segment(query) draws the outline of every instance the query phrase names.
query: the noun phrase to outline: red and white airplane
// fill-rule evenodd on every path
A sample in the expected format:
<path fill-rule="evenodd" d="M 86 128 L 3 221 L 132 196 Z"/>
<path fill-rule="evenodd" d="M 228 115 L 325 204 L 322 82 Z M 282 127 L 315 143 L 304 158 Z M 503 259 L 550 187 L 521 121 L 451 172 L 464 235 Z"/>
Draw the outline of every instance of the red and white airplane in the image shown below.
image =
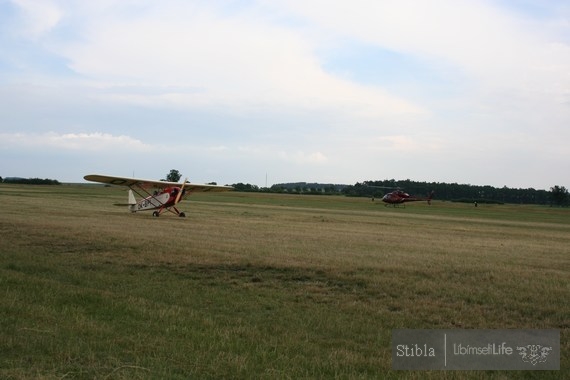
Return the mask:
<path fill-rule="evenodd" d="M 94 174 L 84 176 L 85 180 L 112 185 L 125 186 L 129 188 L 128 203 L 126 204 L 131 212 L 146 211 L 154 210 L 153 216 L 158 217 L 162 212 L 167 211 L 171 212 L 181 217 L 185 217 L 185 213 L 178 210 L 176 206 L 182 198 L 187 196 L 193 192 L 217 192 L 233 190 L 232 186 L 224 186 L 201 184 L 195 184 L 185 181 L 181 183 L 162 181 L 140 179 L 125 177 L 119 177 Z M 134 194 L 136 194 L 143 199 L 137 201 Z"/>

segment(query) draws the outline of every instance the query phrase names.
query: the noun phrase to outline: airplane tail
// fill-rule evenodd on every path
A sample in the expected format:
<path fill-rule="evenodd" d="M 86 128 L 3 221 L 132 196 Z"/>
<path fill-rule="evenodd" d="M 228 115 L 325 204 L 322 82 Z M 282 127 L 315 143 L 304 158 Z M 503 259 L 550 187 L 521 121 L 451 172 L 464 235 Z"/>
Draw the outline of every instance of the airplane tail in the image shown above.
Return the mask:
<path fill-rule="evenodd" d="M 130 189 L 129 188 L 128 199 L 128 204 L 131 205 L 135 205 L 137 203 L 132 190 Z"/>
<path fill-rule="evenodd" d="M 132 190 L 129 189 L 128 198 L 128 202 L 126 203 L 117 203 L 113 204 L 116 206 L 120 206 L 125 207 L 123 206 L 128 206 L 132 213 L 133 212 L 137 211 L 135 207 L 137 203 L 134 195 Z"/>

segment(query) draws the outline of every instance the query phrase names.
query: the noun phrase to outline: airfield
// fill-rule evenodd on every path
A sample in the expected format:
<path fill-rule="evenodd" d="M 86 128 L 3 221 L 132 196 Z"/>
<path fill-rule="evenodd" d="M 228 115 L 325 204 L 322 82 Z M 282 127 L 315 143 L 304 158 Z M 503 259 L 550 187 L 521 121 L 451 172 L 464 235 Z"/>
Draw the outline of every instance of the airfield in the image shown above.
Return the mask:
<path fill-rule="evenodd" d="M 112 203 L 124 203 L 127 197 L 125 189 L 90 185 L 37 186 L 0 184 L 2 211 L 0 218 L 0 378 L 171 379 L 204 378 L 449 378 L 562 378 L 570 373 L 570 209 L 527 205 L 474 205 L 437 201 L 412 203 L 403 208 L 392 208 L 366 198 L 248 193 L 194 194 L 180 204 L 186 219 L 167 213 L 155 219 L 148 211 L 134 214 Z M 561 371 L 392 371 L 391 330 L 398 329 L 561 329 Z"/>

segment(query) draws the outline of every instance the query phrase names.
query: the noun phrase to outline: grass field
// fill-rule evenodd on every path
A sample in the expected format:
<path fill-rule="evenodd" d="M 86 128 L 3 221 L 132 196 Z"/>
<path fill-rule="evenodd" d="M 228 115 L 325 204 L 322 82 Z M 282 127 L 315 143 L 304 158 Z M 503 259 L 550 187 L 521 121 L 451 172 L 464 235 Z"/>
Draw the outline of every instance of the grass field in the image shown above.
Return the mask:
<path fill-rule="evenodd" d="M 451 378 L 560 378 L 570 375 L 570 210 L 536 206 L 501 205 L 479 206 L 434 201 L 431 207 L 420 202 L 399 210 L 360 198 L 232 193 L 196 194 L 181 204 L 188 218 L 165 214 L 156 219 L 149 213 L 132 214 L 111 204 L 127 200 L 125 190 L 94 186 L 22 186 L 0 185 L 2 212 L 0 216 L 0 378 L 132 379 L 163 378 Z M 391 330 L 397 328 L 461 329 L 486 328 L 552 328 L 561 330 L 561 371 L 498 371 L 391 371 Z"/>

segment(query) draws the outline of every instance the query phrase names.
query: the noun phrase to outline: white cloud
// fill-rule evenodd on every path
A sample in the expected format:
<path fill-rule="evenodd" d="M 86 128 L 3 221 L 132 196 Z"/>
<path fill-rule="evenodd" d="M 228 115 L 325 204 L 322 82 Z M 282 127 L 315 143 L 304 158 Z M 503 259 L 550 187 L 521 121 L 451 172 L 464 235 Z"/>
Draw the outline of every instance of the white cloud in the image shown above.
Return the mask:
<path fill-rule="evenodd" d="M 311 22 L 324 27 L 331 33 L 332 37 L 351 36 L 363 41 L 392 50 L 452 62 L 466 69 L 484 76 L 492 72 L 512 72 L 529 65 L 551 62 L 549 58 L 539 56 L 543 49 L 556 49 L 555 44 L 550 45 L 548 30 L 536 29 L 540 26 L 537 22 L 517 17 L 488 1 L 446 0 L 438 0 L 427 2 L 419 2 L 412 0 L 388 1 L 363 0 L 354 2 L 331 2 L 324 0 L 303 1 L 299 0 L 288 0 L 279 2 L 283 8 L 307 18 Z M 520 57 L 531 61 L 521 62 Z M 541 51 L 535 51 L 540 47 Z"/>
<path fill-rule="evenodd" d="M 116 136 L 106 133 L 66 133 L 62 134 L 53 132 L 43 134 L 29 133 L 0 133 L 0 144 L 7 149 L 41 149 L 45 150 L 50 149 L 57 149 L 87 152 L 103 152 L 107 151 L 124 152 L 142 152 L 153 151 L 152 147 L 146 144 L 141 141 L 125 135 Z"/>
<path fill-rule="evenodd" d="M 308 164 L 309 165 L 318 165 L 327 164 L 328 160 L 327 156 L 320 152 L 314 152 L 308 153 L 303 151 L 291 152 L 287 152 L 281 151 L 278 155 L 282 160 L 300 165 Z"/>
<path fill-rule="evenodd" d="M 338 110 L 352 114 L 356 117 L 376 117 L 423 113 L 422 107 L 377 88 L 360 85 L 328 74 L 315 54 L 315 41 L 306 38 L 299 30 L 272 24 L 271 19 L 254 8 L 232 13 L 224 13 L 212 6 L 199 5 L 182 2 L 170 2 L 163 4 L 146 3 L 146 8 L 137 11 L 112 13 L 99 10 L 101 16 L 86 18 L 79 28 L 77 41 L 51 46 L 66 58 L 75 72 L 97 81 L 122 86 L 127 84 L 134 89 L 133 93 L 114 94 L 115 99 L 142 105 L 175 105 L 181 107 L 228 107 L 235 110 L 248 111 L 279 107 L 309 110 Z M 192 91 L 174 91 L 154 96 L 135 90 L 139 86 L 166 86 L 192 89 Z"/>
<path fill-rule="evenodd" d="M 25 0 L 10 0 L 16 5 L 20 11 L 21 21 L 19 32 L 28 38 L 35 39 L 39 38 L 56 26 L 63 16 L 62 11 L 54 4 L 48 0 L 43 1 Z"/>
<path fill-rule="evenodd" d="M 452 81 L 454 73 L 444 72 L 450 67 L 465 74 L 459 79 L 465 83 L 454 83 L 456 90 L 463 88 L 461 95 L 464 108 L 490 106 L 494 109 L 508 108 L 514 111 L 523 108 L 523 116 L 539 103 L 555 106 L 565 99 L 570 83 L 570 62 L 569 25 L 562 16 L 542 19 L 526 17 L 488 1 L 440 0 L 425 2 L 410 0 L 388 1 L 365 0 L 349 2 L 332 2 L 324 0 L 288 0 L 278 2 L 272 1 L 267 3 L 304 18 L 309 23 L 323 28 L 322 35 L 328 35 L 332 39 L 351 38 L 378 47 L 414 57 L 439 70 Z"/>
<path fill-rule="evenodd" d="M 430 152 L 432 153 L 440 150 L 440 145 L 441 143 L 433 139 L 421 138 L 414 136 L 413 137 L 405 135 L 395 135 L 391 136 L 381 136 L 374 139 L 372 141 L 379 149 L 393 152 L 404 153 L 414 153 L 421 152 L 425 153 Z"/>

